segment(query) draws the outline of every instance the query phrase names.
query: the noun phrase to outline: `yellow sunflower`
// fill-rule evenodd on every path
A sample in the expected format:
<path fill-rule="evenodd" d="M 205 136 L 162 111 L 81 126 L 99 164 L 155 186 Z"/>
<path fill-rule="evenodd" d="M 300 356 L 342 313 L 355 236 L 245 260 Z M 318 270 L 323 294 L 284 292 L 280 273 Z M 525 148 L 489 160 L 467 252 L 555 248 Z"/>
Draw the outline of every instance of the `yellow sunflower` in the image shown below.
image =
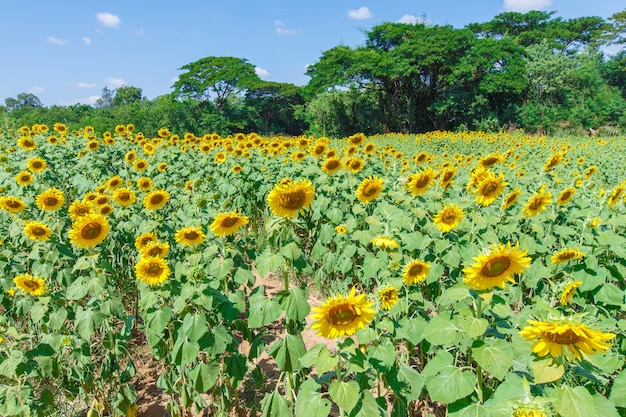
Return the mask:
<path fill-rule="evenodd" d="M 336 173 L 342 168 L 342 164 L 340 159 L 336 158 L 329 158 L 323 163 L 321 168 L 323 172 L 329 175 Z"/>
<path fill-rule="evenodd" d="M 473 265 L 463 269 L 464 276 L 464 283 L 474 290 L 488 290 L 497 286 L 504 288 L 506 282 L 516 283 L 512 276 L 517 273 L 520 274 L 530 265 L 531 258 L 526 256 L 527 252 L 519 249 L 519 243 L 513 248 L 509 242 L 506 246 L 502 244 L 493 245 L 487 254 L 480 254 L 473 259 L 476 261 Z"/>
<path fill-rule="evenodd" d="M 379 196 L 383 189 L 383 179 L 376 176 L 371 176 L 364 179 L 360 184 L 357 189 L 356 194 L 356 198 L 362 203 L 367 204 L 371 201 L 375 199 Z"/>
<path fill-rule="evenodd" d="M 522 210 L 526 217 L 531 217 L 540 213 L 546 209 L 551 202 L 551 193 L 540 190 L 540 192 L 536 193 L 528 200 L 526 204 Z"/>
<path fill-rule="evenodd" d="M 609 341 L 616 336 L 612 333 L 606 333 L 588 328 L 586 325 L 569 319 L 547 321 L 527 320 L 530 325 L 521 330 L 518 334 L 529 341 L 534 341 L 531 350 L 540 357 L 551 356 L 557 363 L 568 362 L 575 362 L 583 359 L 582 353 L 590 355 L 600 352 L 608 351 L 612 345 Z"/>
<path fill-rule="evenodd" d="M 9 213 L 14 214 L 19 213 L 23 211 L 27 208 L 27 204 L 23 200 L 18 197 L 12 196 L 2 196 L 0 199 L 0 208 L 1 208 Z"/>
<path fill-rule="evenodd" d="M 168 164 L 164 162 L 157 164 L 157 170 L 160 172 L 165 172 L 168 166 Z"/>
<path fill-rule="evenodd" d="M 362 158 L 351 158 L 347 160 L 344 167 L 353 173 L 357 173 L 361 171 L 364 168 L 365 164 Z"/>
<path fill-rule="evenodd" d="M 36 158 L 32 158 L 27 161 L 27 169 L 31 171 L 31 172 L 38 173 L 42 172 L 46 169 L 47 165 L 46 161 L 43 159 L 39 157 L 34 157 Z"/>
<path fill-rule="evenodd" d="M 136 194 L 131 190 L 125 187 L 120 187 L 115 190 L 112 196 L 114 202 L 119 205 L 125 207 L 133 205 L 136 201 Z"/>
<path fill-rule="evenodd" d="M 227 158 L 226 154 L 225 153 L 220 151 L 215 154 L 214 161 L 215 162 L 219 164 L 221 164 L 225 162 Z"/>
<path fill-rule="evenodd" d="M 140 251 L 141 255 L 145 257 L 151 256 L 152 257 L 158 257 L 165 258 L 169 252 L 170 246 L 168 242 L 162 243 L 154 241 L 151 241 L 145 245 Z"/>
<path fill-rule="evenodd" d="M 620 198 L 626 191 L 626 183 L 624 183 L 616 186 L 612 192 L 608 199 L 608 205 L 609 209 L 612 209 L 614 205 L 618 202 Z"/>
<path fill-rule="evenodd" d="M 337 225 L 336 227 L 335 225 L 335 230 L 338 235 L 342 235 L 346 234 L 348 230 L 346 226 L 344 225 Z"/>
<path fill-rule="evenodd" d="M 166 190 L 154 190 L 149 193 L 145 196 L 143 204 L 146 209 L 151 210 L 157 210 L 163 207 L 169 201 L 170 195 Z"/>
<path fill-rule="evenodd" d="M 273 214 L 277 216 L 289 218 L 294 217 L 305 209 L 308 209 L 314 198 L 315 189 L 309 180 L 304 179 L 299 181 L 290 181 L 284 184 L 276 184 L 267 197 L 268 204 Z"/>
<path fill-rule="evenodd" d="M 158 242 L 158 239 L 155 233 L 151 232 L 145 232 L 138 236 L 135 240 L 134 244 L 136 248 L 140 251 L 141 251 L 150 244 Z"/>
<path fill-rule="evenodd" d="M 520 196 L 521 192 L 520 188 L 516 188 L 508 194 L 505 198 L 501 207 L 505 210 L 513 206 Z"/>
<path fill-rule="evenodd" d="M 29 151 L 35 149 L 37 145 L 35 141 L 30 138 L 30 137 L 23 136 L 18 139 L 18 146 L 23 149 Z"/>
<path fill-rule="evenodd" d="M 431 266 L 430 264 L 424 261 L 420 260 L 414 260 L 406 266 L 404 271 L 403 278 L 403 283 L 406 285 L 410 285 L 417 284 L 423 281 L 427 276 L 430 270 Z"/>
<path fill-rule="evenodd" d="M 107 237 L 110 227 L 108 222 L 105 217 L 99 214 L 89 214 L 80 218 L 73 223 L 69 233 L 70 243 L 81 248 L 90 248 L 95 246 L 102 242 Z"/>
<path fill-rule="evenodd" d="M 596 173 L 598 169 L 597 166 L 593 165 L 588 168 L 587 169 L 584 174 L 585 178 L 588 179 Z"/>
<path fill-rule="evenodd" d="M 419 172 L 408 176 L 405 186 L 413 195 L 418 196 L 423 194 L 434 184 L 434 180 L 436 176 L 436 172 L 429 167 Z"/>
<path fill-rule="evenodd" d="M 15 176 L 15 180 L 17 184 L 21 186 L 25 186 L 29 185 L 34 182 L 34 176 L 28 171 L 21 171 Z"/>
<path fill-rule="evenodd" d="M 160 285 L 166 281 L 171 273 L 171 271 L 165 258 L 149 256 L 145 257 L 142 256 L 135 266 L 135 272 L 138 279 L 144 283 L 152 286 L 156 286 Z"/>
<path fill-rule="evenodd" d="M 576 193 L 576 189 L 573 187 L 569 187 L 565 189 L 558 195 L 557 202 L 559 205 L 563 205 L 569 202 L 572 198 L 575 193 Z"/>
<path fill-rule="evenodd" d="M 39 194 L 36 198 L 36 205 L 42 210 L 51 211 L 55 211 L 61 208 L 65 202 L 65 198 L 63 192 L 55 188 L 51 188 Z"/>
<path fill-rule="evenodd" d="M 79 201 L 75 201 L 69 206 L 68 211 L 70 218 L 74 221 L 89 214 L 93 212 L 92 205 L 85 202 Z"/>
<path fill-rule="evenodd" d="M 568 305 L 571 301 L 573 297 L 575 291 L 583 282 L 579 280 L 577 280 L 566 285 L 561 294 L 559 299 L 561 305 Z"/>
<path fill-rule="evenodd" d="M 32 240 L 47 241 L 51 237 L 52 233 L 47 224 L 37 221 L 24 221 L 24 232 L 27 237 Z"/>
<path fill-rule="evenodd" d="M 31 295 L 37 296 L 41 296 L 45 294 L 46 290 L 46 283 L 44 279 L 40 277 L 36 276 L 32 276 L 29 274 L 22 274 L 24 275 L 19 275 L 14 278 L 13 281 L 16 287 L 22 291 Z"/>
<path fill-rule="evenodd" d="M 528 406 L 524 405 L 515 409 L 511 417 L 547 417 L 547 416 L 542 409 L 536 406 Z"/>
<path fill-rule="evenodd" d="M 238 230 L 249 222 L 249 218 L 246 216 L 240 214 L 236 211 L 228 213 L 221 213 L 216 216 L 214 220 L 210 225 L 210 229 L 213 234 L 217 236 L 228 236 L 233 234 L 237 232 Z"/>
<path fill-rule="evenodd" d="M 184 227 L 176 231 L 175 235 L 175 239 L 177 243 L 188 246 L 194 246 L 203 243 L 206 237 L 205 233 L 204 233 L 200 227 Z"/>
<path fill-rule="evenodd" d="M 104 204 L 97 207 L 96 212 L 104 216 L 108 216 L 109 215 L 113 212 L 114 208 L 112 205 L 107 203 L 108 204 Z"/>
<path fill-rule="evenodd" d="M 389 249 L 395 249 L 399 247 L 399 244 L 395 239 L 383 236 L 378 236 L 371 240 L 372 245 L 384 250 Z"/>
<path fill-rule="evenodd" d="M 444 206 L 443 209 L 436 214 L 433 220 L 435 225 L 440 232 L 446 233 L 456 228 L 460 223 L 463 218 L 465 213 L 459 206 L 454 204 L 449 204 L 451 205 Z"/>
<path fill-rule="evenodd" d="M 386 286 L 378 290 L 378 297 L 380 301 L 382 310 L 389 310 L 399 301 L 399 297 L 397 288 L 393 286 Z"/>
<path fill-rule="evenodd" d="M 136 151 L 135 150 L 131 150 L 127 152 L 125 156 L 125 162 L 128 163 L 133 163 L 137 155 Z"/>
<path fill-rule="evenodd" d="M 574 249 L 564 249 L 554 254 L 551 258 L 551 263 L 553 264 L 564 263 L 574 259 L 581 259 L 584 257 L 584 253 L 578 250 Z"/>
<path fill-rule="evenodd" d="M 141 190 L 142 191 L 148 191 L 152 188 L 153 184 L 152 179 L 148 177 L 141 177 L 137 182 L 137 188 Z"/>
<path fill-rule="evenodd" d="M 494 173 L 489 172 L 478 184 L 475 191 L 477 204 L 484 206 L 490 206 L 502 192 L 507 184 L 504 180 L 503 173 L 496 177 Z"/>
<path fill-rule="evenodd" d="M 93 151 L 99 149 L 99 143 L 98 141 L 94 139 L 89 141 L 86 146 L 88 150 Z"/>
<path fill-rule="evenodd" d="M 124 180 L 118 175 L 112 177 L 108 180 L 106 184 L 106 188 L 109 190 L 114 190 L 120 187 L 124 184 Z"/>
<path fill-rule="evenodd" d="M 317 330 L 318 335 L 330 339 L 340 338 L 344 336 L 351 336 L 359 329 L 364 329 L 371 323 L 375 316 L 374 302 L 366 298 L 365 294 L 355 295 L 355 288 L 353 287 L 348 296 L 338 295 L 334 297 L 330 297 L 319 307 L 312 308 L 313 313 L 311 317 L 314 322 L 311 329 Z"/>

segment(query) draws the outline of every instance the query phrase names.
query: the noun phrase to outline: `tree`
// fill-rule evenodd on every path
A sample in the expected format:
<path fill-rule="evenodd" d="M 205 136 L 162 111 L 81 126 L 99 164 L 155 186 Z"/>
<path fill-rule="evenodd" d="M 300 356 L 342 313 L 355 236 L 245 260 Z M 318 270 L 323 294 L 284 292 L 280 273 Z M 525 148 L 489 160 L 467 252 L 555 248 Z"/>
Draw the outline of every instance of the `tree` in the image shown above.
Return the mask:
<path fill-rule="evenodd" d="M 245 97 L 245 103 L 249 110 L 249 118 L 253 117 L 259 121 L 251 127 L 257 131 L 265 134 L 280 133 L 295 135 L 302 134 L 305 127 L 302 123 L 295 118 L 295 112 L 298 107 L 304 105 L 304 100 L 301 93 L 302 88 L 292 84 L 271 82 L 261 82 L 248 90 Z"/>
<path fill-rule="evenodd" d="M 102 90 L 101 96 L 97 99 L 94 105 L 96 108 L 100 108 L 102 109 L 110 107 L 112 105 L 114 94 L 114 90 L 112 90 L 105 86 Z"/>
<path fill-rule="evenodd" d="M 142 94 L 142 89 L 137 87 L 123 85 L 115 90 L 115 94 L 112 100 L 112 105 L 116 106 L 135 103 L 142 101 L 144 98 Z"/>
<path fill-rule="evenodd" d="M 248 63 L 246 59 L 231 57 L 221 57 L 209 56 L 185 65 L 178 70 L 184 70 L 173 86 L 176 96 L 204 100 L 209 100 L 214 97 L 216 109 L 220 112 L 226 106 L 231 96 L 239 93 L 257 84 L 261 79 L 256 75 L 254 65 Z"/>
<path fill-rule="evenodd" d="M 36 95 L 29 93 L 21 93 L 17 95 L 17 98 L 12 98 L 10 97 L 5 99 L 5 104 L 8 112 L 25 110 L 26 111 L 41 107 L 44 107 L 40 100 Z"/>
<path fill-rule="evenodd" d="M 624 10 L 614 14 L 608 19 L 609 23 L 605 28 L 604 39 L 606 44 L 613 45 L 622 45 L 626 44 L 626 10 Z"/>

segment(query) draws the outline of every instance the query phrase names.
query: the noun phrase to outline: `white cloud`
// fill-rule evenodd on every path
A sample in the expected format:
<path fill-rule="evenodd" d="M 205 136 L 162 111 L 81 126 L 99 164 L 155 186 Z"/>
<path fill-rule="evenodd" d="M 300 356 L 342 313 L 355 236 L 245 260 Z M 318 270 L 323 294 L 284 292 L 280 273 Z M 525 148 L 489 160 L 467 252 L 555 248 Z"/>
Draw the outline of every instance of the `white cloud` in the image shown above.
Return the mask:
<path fill-rule="evenodd" d="M 65 101 L 61 101 L 57 104 L 64 106 L 68 106 L 76 104 L 82 104 L 93 105 L 97 102 L 96 101 L 101 97 L 97 95 L 93 95 L 91 96 L 82 98 L 78 98 Z"/>
<path fill-rule="evenodd" d="M 428 25 L 430 22 L 422 17 L 417 16 L 408 14 L 404 14 L 401 18 L 397 20 L 397 23 L 411 24 L 415 25 L 416 24 L 423 24 Z"/>
<path fill-rule="evenodd" d="M 371 11 L 370 11 L 368 7 L 362 6 L 364 7 L 362 7 L 358 9 L 349 9 L 347 13 L 348 17 L 352 19 L 360 20 L 367 19 L 371 18 L 373 16 Z"/>
<path fill-rule="evenodd" d="M 47 42 L 52 44 L 61 45 L 65 45 L 67 42 L 68 41 L 64 39 L 60 39 L 52 36 L 48 36 L 46 39 Z"/>
<path fill-rule="evenodd" d="M 121 23 L 121 19 L 116 15 L 107 12 L 103 12 L 101 13 L 97 13 L 96 17 L 99 22 L 103 25 L 107 27 L 118 28 Z"/>
<path fill-rule="evenodd" d="M 508 11 L 518 12 L 523 13 L 533 10 L 540 10 L 544 9 L 548 7 L 552 4 L 552 0 L 504 0 L 504 9 Z"/>
<path fill-rule="evenodd" d="M 82 37 L 82 39 L 85 45 L 90 45 L 92 43 L 92 39 L 88 37 Z"/>
<path fill-rule="evenodd" d="M 75 83 L 70 84 L 70 86 L 80 88 L 94 88 L 98 85 L 95 83 L 77 82 Z"/>
<path fill-rule="evenodd" d="M 33 86 L 28 89 L 27 92 L 33 94 L 39 94 L 44 92 L 45 90 L 41 87 L 37 86 Z"/>
<path fill-rule="evenodd" d="M 255 73 L 260 77 L 269 77 L 270 75 L 270 74 L 267 70 L 260 67 L 255 67 Z"/>
<path fill-rule="evenodd" d="M 110 77 L 106 79 L 106 85 L 109 89 L 113 89 L 118 88 L 126 84 L 125 80 L 122 78 Z"/>
<path fill-rule="evenodd" d="M 293 29 L 286 28 L 286 25 L 280 20 L 276 20 L 274 23 L 276 33 L 280 35 L 294 35 L 298 33 L 298 31 Z"/>

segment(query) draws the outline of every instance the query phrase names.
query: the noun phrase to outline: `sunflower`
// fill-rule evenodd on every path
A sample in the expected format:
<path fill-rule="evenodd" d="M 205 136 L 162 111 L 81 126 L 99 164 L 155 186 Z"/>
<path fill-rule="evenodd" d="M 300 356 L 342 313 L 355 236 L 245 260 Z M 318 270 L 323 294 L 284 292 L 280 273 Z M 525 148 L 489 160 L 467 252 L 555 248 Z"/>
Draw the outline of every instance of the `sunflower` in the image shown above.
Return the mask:
<path fill-rule="evenodd" d="M 406 266 L 403 275 L 403 283 L 406 285 L 410 285 L 417 284 L 423 281 L 427 276 L 430 270 L 430 264 L 421 260 L 414 260 Z"/>
<path fill-rule="evenodd" d="M 569 187 L 565 189 L 558 195 L 557 202 L 559 205 L 563 205 L 569 202 L 572 198 L 575 193 L 576 193 L 576 189 L 573 187 Z"/>
<path fill-rule="evenodd" d="M 125 155 L 125 162 L 128 163 L 132 163 L 135 159 L 137 155 L 137 154 L 135 150 L 129 150 Z"/>
<path fill-rule="evenodd" d="M 309 180 L 304 179 L 299 181 L 290 181 L 284 184 L 279 183 L 275 185 L 268 195 L 267 200 L 270 208 L 274 215 L 289 218 L 294 217 L 305 209 L 308 209 L 314 199 L 315 189 Z"/>
<path fill-rule="evenodd" d="M 582 353 L 589 355 L 609 350 L 612 345 L 609 341 L 616 336 L 612 333 L 604 333 L 598 330 L 594 330 L 581 323 L 567 319 L 546 321 L 528 320 L 530 325 L 521 330 L 518 334 L 529 341 L 534 341 L 532 351 L 541 357 L 550 356 L 558 363 L 565 361 L 575 362 L 583 359 Z"/>
<path fill-rule="evenodd" d="M 157 235 L 152 232 L 145 232 L 137 237 L 135 240 L 134 244 L 136 248 L 140 251 L 142 250 L 150 244 L 152 243 L 156 243 L 158 240 Z"/>
<path fill-rule="evenodd" d="M 371 176 L 364 179 L 360 184 L 357 189 L 356 194 L 356 198 L 362 203 L 367 204 L 378 197 L 382 191 L 383 187 L 383 179 L 376 176 Z"/>
<path fill-rule="evenodd" d="M 597 172 L 597 166 L 593 165 L 588 168 L 587 169 L 584 174 L 585 178 L 588 179 L 594 174 Z"/>
<path fill-rule="evenodd" d="M 469 175 L 468 182 L 466 185 L 466 190 L 471 193 L 474 193 L 475 189 L 482 180 L 491 172 L 482 166 L 477 166 L 471 170 Z"/>
<path fill-rule="evenodd" d="M 110 199 L 109 195 L 99 194 L 90 202 L 94 205 L 99 207 L 110 203 Z"/>
<path fill-rule="evenodd" d="M 18 146 L 25 150 L 30 151 L 36 148 L 36 142 L 29 137 L 23 136 L 18 139 Z"/>
<path fill-rule="evenodd" d="M 399 297 L 397 288 L 393 286 L 386 286 L 379 289 L 378 293 L 378 297 L 380 301 L 382 310 L 389 310 L 399 301 Z"/>
<path fill-rule="evenodd" d="M 561 306 L 562 305 L 568 305 L 573 297 L 575 291 L 583 282 L 579 280 L 577 280 L 566 285 L 561 294 L 560 298 L 559 298 Z"/>
<path fill-rule="evenodd" d="M 113 212 L 114 208 L 113 206 L 107 203 L 108 204 L 105 204 L 98 206 L 96 212 L 104 216 L 108 216 L 109 215 Z"/>
<path fill-rule="evenodd" d="M 92 205 L 85 202 L 79 201 L 75 201 L 69 206 L 68 211 L 69 215 L 72 220 L 75 221 L 93 212 Z"/>
<path fill-rule="evenodd" d="M 23 200 L 18 197 L 12 196 L 2 196 L 0 199 L 0 208 L 12 214 L 19 213 L 23 211 L 27 208 L 27 204 Z"/>
<path fill-rule="evenodd" d="M 364 145 L 363 151 L 364 153 L 369 155 L 373 153 L 375 153 L 374 152 L 376 148 L 375 144 L 372 142 L 370 142 Z"/>
<path fill-rule="evenodd" d="M 413 195 L 418 196 L 423 194 L 434 184 L 434 180 L 436 176 L 436 172 L 432 170 L 433 169 L 429 167 L 419 172 L 408 176 L 405 186 Z"/>
<path fill-rule="evenodd" d="M 446 168 L 442 171 L 440 179 L 440 184 L 444 189 L 448 187 L 454 181 L 452 181 L 457 172 L 457 168 Z"/>
<path fill-rule="evenodd" d="M 451 205 L 444 206 L 435 216 L 433 220 L 435 225 L 440 232 L 445 233 L 450 231 L 454 229 L 459 225 L 465 214 L 459 206 L 454 204 L 449 204 Z"/>
<path fill-rule="evenodd" d="M 68 129 L 66 125 L 62 123 L 58 123 L 58 122 L 53 124 L 53 130 L 60 134 L 66 134 Z"/>
<path fill-rule="evenodd" d="M 87 144 L 86 146 L 88 150 L 93 151 L 99 149 L 99 142 L 96 140 L 90 140 Z"/>
<path fill-rule="evenodd" d="M 61 208 L 65 202 L 65 198 L 63 192 L 55 188 L 51 188 L 39 194 L 36 198 L 36 205 L 42 210 L 51 211 L 55 211 Z"/>
<path fill-rule="evenodd" d="M 69 233 L 70 243 L 81 248 L 90 248 L 96 246 L 104 240 L 108 234 L 110 227 L 108 222 L 105 217 L 99 214 L 91 214 L 91 213 L 80 218 L 73 223 Z"/>
<path fill-rule="evenodd" d="M 584 257 L 584 253 L 578 250 L 574 249 L 564 249 L 554 254 L 551 258 L 551 263 L 553 264 L 564 263 L 574 259 L 581 259 Z"/>
<path fill-rule="evenodd" d="M 221 164 L 225 162 L 227 158 L 226 154 L 223 152 L 218 152 L 215 154 L 214 161 L 216 163 Z"/>
<path fill-rule="evenodd" d="M 26 166 L 27 164 L 27 169 L 35 173 L 39 173 L 43 172 L 46 168 L 47 164 L 45 160 L 39 157 L 35 157 L 28 160 Z"/>
<path fill-rule="evenodd" d="M 365 164 L 363 160 L 360 158 L 351 158 L 347 160 L 344 167 L 353 173 L 357 173 L 360 172 L 363 168 Z"/>
<path fill-rule="evenodd" d="M 47 241 L 51 237 L 52 233 L 47 224 L 37 221 L 24 221 L 24 233 L 28 238 L 32 240 Z"/>
<path fill-rule="evenodd" d="M 551 156 L 545 164 L 543 168 L 544 172 L 548 172 L 558 164 L 560 163 L 564 155 L 561 153 L 555 153 L 555 154 Z"/>
<path fill-rule="evenodd" d="M 141 255 L 145 257 L 151 256 L 152 257 L 158 257 L 165 258 L 169 252 L 170 246 L 168 242 L 162 243 L 155 241 L 149 241 L 140 251 Z"/>
<path fill-rule="evenodd" d="M 337 225 L 339 226 L 335 226 L 335 230 L 338 235 L 342 235 L 346 234 L 348 230 L 346 226 L 344 225 Z"/>
<path fill-rule="evenodd" d="M 146 209 L 151 210 L 157 210 L 161 208 L 169 201 L 170 195 L 166 190 L 156 190 L 152 191 L 145 196 L 143 204 Z"/>
<path fill-rule="evenodd" d="M 146 170 L 148 166 L 148 162 L 144 159 L 137 159 L 133 164 L 133 169 L 138 172 L 142 172 Z"/>
<path fill-rule="evenodd" d="M 478 184 L 475 191 L 477 204 L 484 206 L 490 206 L 502 192 L 504 188 L 507 184 L 504 180 L 503 173 L 496 177 L 492 172 L 489 172 Z"/>
<path fill-rule="evenodd" d="M 512 276 L 516 273 L 521 274 L 530 264 L 532 258 L 525 256 L 527 252 L 519 249 L 519 243 L 513 248 L 509 242 L 507 245 L 500 244 L 492 246 L 487 254 L 481 254 L 473 258 L 476 262 L 471 266 L 463 269 L 463 273 L 465 274 L 464 283 L 474 290 L 488 290 L 497 286 L 504 288 L 506 282 L 515 282 Z"/>
<path fill-rule="evenodd" d="M 514 190 L 510 192 L 504 200 L 502 206 L 503 209 L 505 210 L 513 206 L 518 199 L 521 194 L 521 192 L 520 188 L 515 188 Z"/>
<path fill-rule="evenodd" d="M 13 280 L 14 283 L 17 288 L 26 293 L 36 296 L 41 296 L 45 294 L 46 290 L 46 283 L 44 279 L 40 277 L 36 276 L 32 276 L 29 274 L 17 275 Z"/>
<path fill-rule="evenodd" d="M 144 283 L 151 286 L 157 286 L 165 282 L 168 278 L 171 272 L 166 260 L 160 257 L 149 256 L 145 257 L 142 256 L 135 266 L 135 272 L 138 279 Z"/>
<path fill-rule="evenodd" d="M 394 249 L 399 247 L 399 244 L 395 239 L 383 236 L 378 236 L 371 240 L 371 244 L 381 249 Z"/>
<path fill-rule="evenodd" d="M 532 406 L 530 407 L 526 405 L 519 406 L 521 407 L 516 408 L 511 417 L 547 417 L 547 416 L 542 409 L 536 406 Z"/>
<path fill-rule="evenodd" d="M 193 246 L 198 245 L 202 243 L 206 237 L 205 233 L 204 233 L 200 227 L 184 227 L 176 231 L 175 235 L 175 239 L 177 243 L 188 246 Z"/>
<path fill-rule="evenodd" d="M 112 196 L 114 202 L 119 205 L 125 207 L 133 205 L 136 201 L 136 197 L 135 192 L 125 187 L 120 187 L 115 190 Z"/>
<path fill-rule="evenodd" d="M 28 171 L 21 171 L 15 176 L 15 180 L 18 185 L 22 186 L 26 186 L 31 184 L 34 180 L 34 176 Z"/>
<path fill-rule="evenodd" d="M 498 163 L 503 160 L 503 158 L 500 154 L 496 153 L 489 155 L 481 158 L 479 161 L 480 166 L 484 168 L 488 168 Z"/>
<path fill-rule="evenodd" d="M 106 188 L 109 190 L 114 190 L 120 187 L 124 184 L 124 180 L 118 175 L 112 177 L 108 180 L 106 184 Z"/>
<path fill-rule="evenodd" d="M 527 202 L 522 211 L 527 217 L 531 217 L 540 213 L 546 209 L 551 202 L 551 193 L 540 190 L 539 192 L 534 194 Z"/>
<path fill-rule="evenodd" d="M 355 295 L 355 289 L 353 286 L 348 296 L 338 295 L 334 297 L 330 297 L 319 307 L 312 308 L 313 313 L 311 319 L 315 321 L 312 325 L 312 329 L 317 330 L 318 335 L 331 339 L 354 335 L 357 330 L 366 328 L 372 321 L 376 313 L 375 309 L 373 308 L 374 302 L 366 298 L 365 294 Z"/>
<path fill-rule="evenodd" d="M 249 217 L 240 214 L 236 211 L 228 213 L 221 213 L 216 216 L 214 220 L 210 225 L 210 229 L 213 234 L 217 236 L 228 236 L 234 234 L 243 226 L 249 223 Z"/>
<path fill-rule="evenodd" d="M 168 164 L 164 162 L 157 164 L 157 169 L 159 172 L 163 172 L 167 170 Z"/>
<path fill-rule="evenodd" d="M 329 158 L 323 163 L 321 168 L 323 172 L 329 175 L 333 174 L 337 172 L 342 168 L 342 164 L 340 159 L 332 157 L 333 158 Z"/>
<path fill-rule="evenodd" d="M 141 177 L 137 182 L 137 187 L 142 191 L 147 191 L 151 189 L 153 185 L 152 179 L 148 177 Z"/>
<path fill-rule="evenodd" d="M 626 191 L 626 183 L 622 183 L 622 184 L 617 185 L 612 192 L 608 199 L 608 205 L 609 209 L 612 209 L 614 205 L 618 202 L 620 198 Z"/>

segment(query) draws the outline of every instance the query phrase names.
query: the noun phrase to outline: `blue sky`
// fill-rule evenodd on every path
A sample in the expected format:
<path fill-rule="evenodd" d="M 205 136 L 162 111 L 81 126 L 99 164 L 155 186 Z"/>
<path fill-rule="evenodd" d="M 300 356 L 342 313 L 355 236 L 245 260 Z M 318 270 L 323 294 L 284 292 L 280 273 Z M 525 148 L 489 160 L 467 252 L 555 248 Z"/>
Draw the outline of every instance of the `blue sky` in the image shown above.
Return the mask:
<path fill-rule="evenodd" d="M 308 1 L 288 0 L 244 1 L 180 0 L 176 2 L 147 0 L 66 0 L 60 1 L 0 0 L 0 103 L 23 92 L 33 93 L 46 105 L 92 104 L 100 95 L 103 87 L 114 88 L 124 85 L 138 86 L 149 99 L 172 92 L 171 87 L 183 65 L 207 56 L 230 56 L 244 58 L 257 67 L 257 72 L 264 80 L 305 85 L 309 78 L 304 74 L 306 66 L 317 62 L 323 51 L 341 44 L 353 47 L 364 44 L 364 32 L 385 21 L 413 22 L 417 19 L 425 19 L 435 25 L 451 25 L 459 28 L 474 22 L 486 22 L 501 12 L 534 10 L 556 11 L 558 16 L 566 19 L 584 16 L 598 16 L 606 18 L 626 8 L 626 0 L 357 0 L 324 0 Z"/>

